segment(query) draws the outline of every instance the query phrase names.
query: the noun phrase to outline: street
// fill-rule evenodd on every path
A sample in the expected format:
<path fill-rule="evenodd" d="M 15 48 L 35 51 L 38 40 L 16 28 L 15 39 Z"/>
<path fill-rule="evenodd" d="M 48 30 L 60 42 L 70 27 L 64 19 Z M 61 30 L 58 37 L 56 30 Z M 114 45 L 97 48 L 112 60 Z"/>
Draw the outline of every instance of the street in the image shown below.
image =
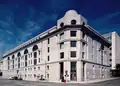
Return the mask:
<path fill-rule="evenodd" d="M 57 83 L 48 83 L 42 82 L 28 81 L 22 81 L 10 80 L 0 79 L 0 86 L 120 86 L 120 79 L 117 79 L 103 82 L 97 83 L 93 83 L 95 84 L 91 83 L 93 84 L 67 84 L 61 83 L 63 84 Z"/>

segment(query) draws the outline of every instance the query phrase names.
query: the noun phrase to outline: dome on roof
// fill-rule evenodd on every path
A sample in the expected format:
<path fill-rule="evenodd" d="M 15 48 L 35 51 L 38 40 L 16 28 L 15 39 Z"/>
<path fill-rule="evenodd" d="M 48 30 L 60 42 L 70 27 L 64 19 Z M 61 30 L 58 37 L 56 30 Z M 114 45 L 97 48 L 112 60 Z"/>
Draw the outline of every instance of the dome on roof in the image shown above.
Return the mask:
<path fill-rule="evenodd" d="M 74 10 L 70 10 L 66 12 L 65 15 L 66 16 L 71 16 L 79 14 Z"/>

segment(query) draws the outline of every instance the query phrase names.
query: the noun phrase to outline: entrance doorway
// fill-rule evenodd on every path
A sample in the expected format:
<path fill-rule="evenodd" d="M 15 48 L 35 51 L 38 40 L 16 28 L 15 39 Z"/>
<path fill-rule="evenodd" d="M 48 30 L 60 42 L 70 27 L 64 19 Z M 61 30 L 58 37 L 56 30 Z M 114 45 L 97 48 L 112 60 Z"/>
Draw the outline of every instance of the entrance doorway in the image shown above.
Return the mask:
<path fill-rule="evenodd" d="M 70 75 L 71 81 L 77 81 L 77 77 L 76 70 L 76 62 L 71 62 L 71 74 L 70 72 L 71 77 Z"/>
<path fill-rule="evenodd" d="M 60 78 L 61 80 L 64 76 L 64 62 L 60 62 L 59 65 L 60 63 Z"/>

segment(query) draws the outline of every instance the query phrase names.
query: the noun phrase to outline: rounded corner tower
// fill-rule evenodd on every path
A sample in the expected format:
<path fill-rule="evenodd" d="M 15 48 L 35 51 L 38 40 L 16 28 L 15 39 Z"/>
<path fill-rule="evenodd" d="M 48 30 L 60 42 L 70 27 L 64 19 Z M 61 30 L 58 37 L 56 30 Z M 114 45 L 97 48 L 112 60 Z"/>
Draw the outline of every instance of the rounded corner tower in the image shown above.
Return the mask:
<path fill-rule="evenodd" d="M 83 21 L 86 25 L 87 24 L 87 20 L 82 16 L 79 14 L 74 10 L 69 10 L 65 13 L 64 17 L 63 17 L 57 21 L 57 28 L 60 28 L 66 25 L 79 25 L 83 24 Z"/>

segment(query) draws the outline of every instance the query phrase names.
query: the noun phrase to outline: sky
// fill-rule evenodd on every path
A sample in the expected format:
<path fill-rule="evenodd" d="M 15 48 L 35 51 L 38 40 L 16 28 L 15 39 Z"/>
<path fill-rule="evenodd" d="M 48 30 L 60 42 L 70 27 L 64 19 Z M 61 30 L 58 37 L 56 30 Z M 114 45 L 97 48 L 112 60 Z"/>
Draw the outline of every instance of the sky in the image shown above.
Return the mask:
<path fill-rule="evenodd" d="M 15 47 L 20 44 L 28 40 L 46 30 L 56 25 L 58 19 L 64 16 L 65 12 L 72 9 L 77 11 L 77 12 L 83 16 L 88 20 L 88 24 L 94 28 L 96 30 L 102 34 L 110 32 L 115 31 L 118 33 L 120 33 L 120 0 L 0 0 L 0 56 L 4 53 Z"/>

